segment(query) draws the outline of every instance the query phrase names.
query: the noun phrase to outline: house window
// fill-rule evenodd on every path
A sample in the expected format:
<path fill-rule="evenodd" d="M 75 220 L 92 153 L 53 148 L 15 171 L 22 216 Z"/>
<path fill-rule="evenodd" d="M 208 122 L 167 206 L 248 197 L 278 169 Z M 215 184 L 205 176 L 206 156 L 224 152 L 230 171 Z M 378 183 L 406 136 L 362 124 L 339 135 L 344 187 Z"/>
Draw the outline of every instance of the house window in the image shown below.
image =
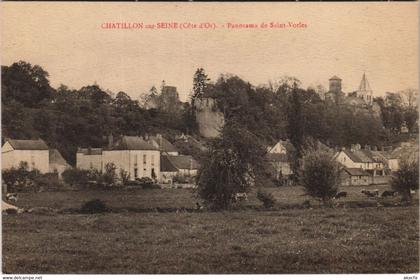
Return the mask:
<path fill-rule="evenodd" d="M 154 166 L 154 155 L 151 155 L 151 166 Z"/>
<path fill-rule="evenodd" d="M 144 156 L 143 154 L 143 164 L 146 165 L 146 159 L 147 159 L 145 154 Z"/>
<path fill-rule="evenodd" d="M 137 178 L 138 178 L 138 169 L 136 168 L 134 168 L 134 177 Z"/>
<path fill-rule="evenodd" d="M 134 157 L 134 165 L 137 166 L 138 162 L 138 157 L 137 153 Z"/>

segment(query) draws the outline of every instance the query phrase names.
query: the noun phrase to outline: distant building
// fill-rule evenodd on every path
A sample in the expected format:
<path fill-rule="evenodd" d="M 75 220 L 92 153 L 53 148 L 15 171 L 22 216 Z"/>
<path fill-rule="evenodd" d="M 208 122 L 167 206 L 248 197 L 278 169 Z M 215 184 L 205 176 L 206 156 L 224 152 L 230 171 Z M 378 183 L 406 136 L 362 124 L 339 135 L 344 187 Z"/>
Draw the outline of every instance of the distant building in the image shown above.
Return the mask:
<path fill-rule="evenodd" d="M 357 90 L 353 92 L 347 94 L 342 91 L 342 79 L 334 75 L 329 81 L 329 91 L 325 95 L 326 100 L 328 100 L 336 104 L 341 106 L 345 106 L 354 110 L 354 111 L 370 113 L 376 117 L 380 117 L 380 107 L 377 103 L 373 101 L 373 92 L 367 79 L 367 78 L 364 72 L 360 84 Z"/>
<path fill-rule="evenodd" d="M 127 172 L 130 180 L 143 177 L 147 177 L 155 179 L 159 179 L 160 173 L 160 153 L 158 149 L 140 137 L 134 136 L 124 136 L 114 143 L 111 139 L 108 147 L 103 149 L 99 148 L 79 148 L 77 154 L 77 167 L 81 169 L 95 169 L 99 171 L 105 171 L 105 168 L 108 163 L 114 163 L 117 169 L 118 174 L 120 169 L 121 169 Z"/>
<path fill-rule="evenodd" d="M 167 158 L 177 170 L 177 174 L 179 175 L 188 176 L 196 176 L 198 172 L 199 165 L 197 161 L 191 156 L 187 155 L 182 155 L 174 156 L 168 155 Z"/>
<path fill-rule="evenodd" d="M 91 170 L 89 169 L 94 169 L 100 171 L 102 170 L 102 148 L 80 148 L 77 150 L 76 157 L 76 167 L 80 169 Z"/>
<path fill-rule="evenodd" d="M 147 140 L 148 144 L 149 143 L 159 150 L 161 153 L 169 155 L 179 155 L 179 153 L 176 147 L 160 134 L 155 135 L 157 136 L 146 136 Z"/>
<path fill-rule="evenodd" d="M 290 181 L 290 177 L 293 173 L 287 153 L 287 149 L 293 144 L 289 143 L 291 142 L 279 140 L 274 146 L 268 147 L 267 159 L 273 168 L 272 171 L 275 179 L 280 180 L 285 184 L 288 184 Z"/>
<path fill-rule="evenodd" d="M 164 184 L 172 184 L 174 176 L 176 176 L 178 172 L 178 170 L 169 159 L 167 155 L 161 155 L 160 162 L 160 173 L 161 175 L 160 182 Z"/>
<path fill-rule="evenodd" d="M 347 186 L 369 185 L 373 183 L 372 177 L 369 173 L 360 168 L 349 168 L 345 167 L 342 171 L 341 176 L 341 184 Z"/>
<path fill-rule="evenodd" d="M 62 156 L 60 152 L 56 149 L 50 149 L 49 152 L 49 166 L 50 170 L 48 170 L 52 173 L 57 173 L 59 177 L 60 178 L 61 178 L 61 174 L 67 169 L 72 167 L 67 163 L 67 162 Z"/>
<path fill-rule="evenodd" d="M 335 154 L 335 159 L 346 168 L 359 168 L 367 172 L 372 176 L 385 175 L 385 170 L 384 172 L 385 167 L 384 163 L 369 150 L 365 148 L 366 149 L 361 149 L 360 145 L 357 144 L 352 146 L 350 150 L 344 149 Z"/>
<path fill-rule="evenodd" d="M 18 168 L 21 162 L 26 162 L 30 170 L 36 169 L 43 173 L 47 173 L 50 171 L 49 150 L 48 146 L 44 141 L 40 139 L 34 140 L 27 140 L 7 139 L 2 148 L 2 169 L 8 169 L 13 167 Z"/>
<path fill-rule="evenodd" d="M 199 131 L 202 136 L 206 138 L 214 138 L 219 136 L 221 130 L 224 124 L 224 117 L 223 112 L 220 111 L 218 107 L 215 98 L 198 98 L 195 102 L 196 118 L 198 125 Z"/>

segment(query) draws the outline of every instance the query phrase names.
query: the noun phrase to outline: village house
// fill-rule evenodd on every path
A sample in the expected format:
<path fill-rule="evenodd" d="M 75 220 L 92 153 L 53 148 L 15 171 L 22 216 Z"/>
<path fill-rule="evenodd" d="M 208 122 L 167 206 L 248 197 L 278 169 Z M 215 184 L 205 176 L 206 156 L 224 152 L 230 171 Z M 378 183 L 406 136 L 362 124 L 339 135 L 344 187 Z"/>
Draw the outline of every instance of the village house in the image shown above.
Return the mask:
<path fill-rule="evenodd" d="M 356 145 L 352 145 L 350 150 L 344 148 L 335 155 L 335 159 L 341 164 L 345 167 L 350 168 L 358 168 L 367 172 L 372 176 L 380 176 L 385 175 L 385 170 L 384 172 L 385 167 L 383 162 L 377 157 L 368 149 L 361 149 L 361 145 L 357 144 Z"/>
<path fill-rule="evenodd" d="M 400 167 L 400 163 L 403 161 L 413 161 L 418 160 L 419 156 L 419 146 L 417 141 L 412 141 L 414 142 L 404 142 L 402 143 L 391 152 L 389 158 L 390 156 L 391 165 L 390 167 L 392 171 L 397 171 Z"/>
<path fill-rule="evenodd" d="M 146 138 L 147 142 L 154 146 L 156 148 L 163 154 L 172 155 L 177 156 L 175 155 L 179 155 L 179 153 L 175 146 L 160 134 L 155 135 L 157 136 L 146 136 Z"/>
<path fill-rule="evenodd" d="M 88 170 L 93 169 L 104 172 L 107 164 L 112 162 L 116 167 L 118 174 L 121 169 L 127 172 L 130 180 L 134 180 L 138 178 L 147 177 L 158 180 L 160 173 L 160 153 L 158 149 L 152 145 L 146 142 L 143 138 L 135 136 L 124 136 L 114 143 L 112 135 L 110 136 L 108 146 L 107 148 L 79 148 L 77 154 L 77 168 Z"/>
<path fill-rule="evenodd" d="M 72 167 L 67 163 L 67 162 L 62 156 L 60 152 L 56 149 L 50 149 L 49 152 L 49 168 L 51 173 L 57 173 L 59 178 L 61 178 L 62 173 L 67 169 Z"/>
<path fill-rule="evenodd" d="M 143 138 L 135 136 L 124 136 L 114 144 L 111 143 L 109 147 L 102 152 L 102 170 L 104 171 L 107 164 L 112 163 L 116 165 L 117 171 L 121 169 L 127 172 L 130 180 L 134 180 L 138 178 L 147 177 L 158 180 L 160 173 L 160 153 L 158 149 L 145 141 Z"/>
<path fill-rule="evenodd" d="M 76 155 L 76 167 L 79 169 L 89 170 L 93 169 L 99 171 L 101 171 L 103 167 L 102 164 L 102 148 L 78 148 Z"/>
<path fill-rule="evenodd" d="M 373 183 L 372 176 L 361 168 L 349 168 L 345 167 L 342 171 L 341 176 L 341 185 L 350 186 L 356 186 L 365 185 L 365 186 L 369 185 Z"/>
<path fill-rule="evenodd" d="M 287 141 L 279 140 L 274 146 L 266 148 L 268 152 L 267 155 L 267 159 L 270 163 L 273 168 L 274 177 L 276 180 L 280 180 L 283 184 L 290 184 L 290 177 L 293 173 L 288 158 L 287 151 L 287 147 L 292 144 Z"/>
<path fill-rule="evenodd" d="M 192 177 L 197 175 L 199 166 L 198 162 L 191 156 L 189 155 L 182 155 L 174 156 L 168 155 L 167 158 L 171 163 L 177 170 L 177 175 Z"/>
<path fill-rule="evenodd" d="M 37 169 L 42 173 L 46 173 L 50 172 L 49 149 L 47 145 L 44 141 L 40 139 L 34 140 L 27 140 L 7 139 L 2 147 L 2 170 L 7 169 L 14 167 L 16 168 L 20 166 L 21 162 L 25 162 L 28 164 L 29 170 Z"/>

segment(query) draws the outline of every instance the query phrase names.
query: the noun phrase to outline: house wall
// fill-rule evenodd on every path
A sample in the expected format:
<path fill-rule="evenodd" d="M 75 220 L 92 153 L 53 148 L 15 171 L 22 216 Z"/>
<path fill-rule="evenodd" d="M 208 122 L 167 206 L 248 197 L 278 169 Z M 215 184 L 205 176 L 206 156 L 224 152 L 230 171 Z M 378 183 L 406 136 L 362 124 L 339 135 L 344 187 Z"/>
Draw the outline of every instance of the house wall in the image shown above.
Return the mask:
<path fill-rule="evenodd" d="M 341 150 L 336 157 L 336 161 L 337 161 L 346 167 L 351 168 L 362 168 L 363 170 L 367 170 L 371 171 L 376 175 L 383 175 L 384 164 L 379 162 L 373 162 L 363 163 L 355 162 L 343 152 Z M 378 172 L 376 171 L 381 170 Z"/>
<path fill-rule="evenodd" d="M 163 184 L 172 184 L 173 182 L 173 177 L 178 173 L 176 172 L 161 172 L 159 182 Z"/>
<path fill-rule="evenodd" d="M 196 169 L 179 169 L 179 170 L 178 174 L 184 176 L 196 176 L 198 174 L 198 170 Z"/>
<path fill-rule="evenodd" d="M 286 154 L 287 152 L 285 147 L 279 142 L 269 151 L 271 153 Z"/>
<path fill-rule="evenodd" d="M 368 176 L 352 176 L 347 173 L 346 173 L 341 176 L 341 185 L 346 186 L 358 186 L 369 185 L 373 183 L 372 181 L 372 177 Z"/>
<path fill-rule="evenodd" d="M 56 172 L 58 173 L 58 177 L 61 178 L 61 176 L 64 171 L 65 170 L 71 166 L 59 164 L 50 164 L 49 168 L 50 168 L 49 172 L 53 173 Z"/>
<path fill-rule="evenodd" d="M 391 171 L 395 171 L 399 170 L 399 160 L 397 159 L 389 159 L 388 161 L 388 165 L 391 170 Z"/>
<path fill-rule="evenodd" d="M 114 163 L 117 168 L 117 174 L 121 168 L 122 169 L 128 172 L 129 178 L 131 181 L 137 178 L 146 177 L 152 178 L 152 171 L 153 169 L 157 179 L 161 178 L 160 177 L 160 151 L 155 151 L 119 150 L 112 150 L 110 151 L 103 151 L 102 163 L 102 171 L 104 171 L 107 163 Z"/>
<path fill-rule="evenodd" d="M 27 162 L 30 170 L 37 169 L 42 173 L 49 173 L 49 150 L 14 150 L 7 141 L 2 148 L 2 169 L 8 169 L 14 167 L 19 167 L 20 162 Z"/>
<path fill-rule="evenodd" d="M 88 170 L 91 169 L 95 169 L 99 171 L 102 170 L 102 155 L 87 155 L 83 153 L 77 153 L 76 156 L 76 167 L 80 169 Z"/>
<path fill-rule="evenodd" d="M 336 157 L 336 160 L 340 163 L 346 167 L 351 168 L 362 168 L 364 167 L 362 163 L 356 163 L 351 160 L 345 153 L 341 151 L 341 153 L 340 151 Z"/>

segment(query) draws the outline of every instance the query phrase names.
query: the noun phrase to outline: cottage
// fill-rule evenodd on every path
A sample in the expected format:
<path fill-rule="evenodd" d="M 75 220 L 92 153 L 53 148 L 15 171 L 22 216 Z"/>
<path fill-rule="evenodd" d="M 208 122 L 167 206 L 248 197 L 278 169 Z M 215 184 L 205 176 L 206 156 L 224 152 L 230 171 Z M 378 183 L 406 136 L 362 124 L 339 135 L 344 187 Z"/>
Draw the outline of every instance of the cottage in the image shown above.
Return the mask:
<path fill-rule="evenodd" d="M 372 176 L 367 172 L 360 168 L 349 168 L 345 167 L 342 171 L 341 176 L 341 184 L 347 186 L 353 186 L 368 185 L 372 184 Z"/>
<path fill-rule="evenodd" d="M 197 161 L 191 156 L 187 155 L 183 155 L 173 156 L 168 155 L 167 158 L 177 170 L 178 170 L 177 175 L 188 176 L 196 176 L 198 172 L 199 165 Z"/>
<path fill-rule="evenodd" d="M 167 184 L 172 184 L 173 182 L 173 178 L 177 175 L 178 171 L 178 170 L 174 165 L 169 159 L 167 155 L 161 155 L 160 160 L 160 175 L 161 173 L 160 179 L 160 183 Z"/>
<path fill-rule="evenodd" d="M 390 165 L 391 171 L 395 171 L 399 170 L 401 161 L 414 161 L 419 159 L 419 146 L 417 142 L 413 143 L 409 142 L 402 142 L 399 147 L 395 148 L 390 154 L 390 158 L 392 161 L 392 168 Z"/>
<path fill-rule="evenodd" d="M 352 145 L 351 150 L 343 149 L 335 155 L 335 159 L 341 164 L 345 167 L 350 168 L 359 168 L 371 174 L 371 176 L 384 175 L 384 170 L 385 168 L 384 163 L 369 150 L 367 149 L 361 149 L 359 145 Z"/>
<path fill-rule="evenodd" d="M 154 179 L 160 178 L 160 152 L 156 147 L 146 142 L 143 138 L 135 136 L 124 136 L 113 145 L 102 151 L 102 171 L 108 163 L 114 163 L 118 170 L 122 169 L 128 172 L 129 178 L 131 180 L 143 177 L 148 177 Z"/>
<path fill-rule="evenodd" d="M 282 181 L 283 184 L 288 184 L 290 181 L 290 177 L 293 173 L 288 157 L 287 152 L 287 148 L 291 149 L 290 145 L 291 145 L 288 141 L 284 141 L 280 140 L 273 146 L 268 148 L 267 159 L 271 164 L 273 168 L 272 172 L 275 179 Z"/>
<path fill-rule="evenodd" d="M 155 135 L 157 136 L 153 136 L 147 137 L 147 142 L 154 146 L 156 148 L 162 153 L 164 154 L 177 156 L 179 153 L 175 146 L 171 143 L 165 138 L 160 134 Z"/>
<path fill-rule="evenodd" d="M 67 162 L 62 156 L 60 152 L 56 149 L 50 149 L 49 152 L 49 166 L 50 170 L 48 170 L 52 173 L 57 173 L 59 177 L 60 178 L 61 178 L 61 174 L 67 169 L 71 167 Z"/>
<path fill-rule="evenodd" d="M 87 170 L 94 169 L 98 171 L 101 171 L 103 167 L 102 164 L 102 148 L 80 148 L 77 150 L 76 157 L 76 164 L 77 168 Z"/>
<path fill-rule="evenodd" d="M 21 162 L 26 162 L 30 170 L 36 169 L 43 173 L 47 173 L 50 171 L 49 160 L 49 149 L 47 145 L 44 141 L 40 139 L 34 140 L 25 140 L 7 139 L 2 148 L 2 169 L 8 169 L 14 167 L 19 167 Z"/>

